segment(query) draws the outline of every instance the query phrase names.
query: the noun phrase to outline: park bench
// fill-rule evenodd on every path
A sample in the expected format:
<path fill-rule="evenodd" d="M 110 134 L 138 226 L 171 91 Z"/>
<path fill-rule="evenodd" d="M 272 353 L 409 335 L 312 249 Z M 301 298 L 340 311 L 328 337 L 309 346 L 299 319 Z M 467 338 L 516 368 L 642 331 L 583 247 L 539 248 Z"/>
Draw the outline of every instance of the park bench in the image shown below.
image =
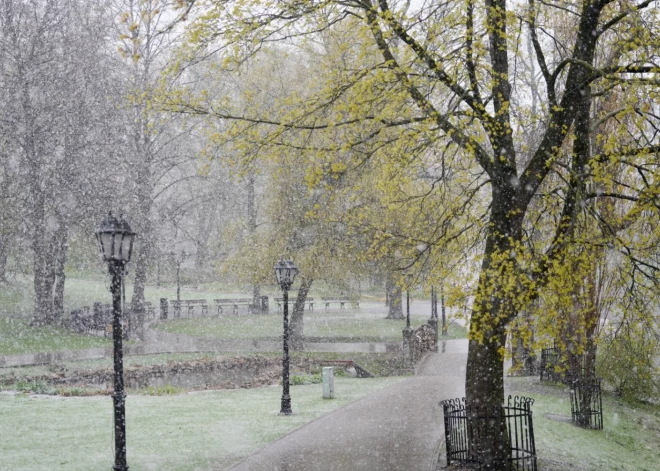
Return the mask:
<path fill-rule="evenodd" d="M 274 300 L 277 304 L 278 311 L 281 310 L 282 306 L 283 306 L 284 298 L 282 297 L 278 297 L 280 298 L 274 298 Z M 306 303 L 308 303 L 308 308 L 309 310 L 313 310 L 314 306 L 314 298 L 307 297 L 305 300 Z M 297 298 L 288 298 L 289 304 L 294 304 L 297 300 Z"/>
<path fill-rule="evenodd" d="M 239 298 L 235 299 L 213 299 L 217 307 L 217 315 L 219 316 L 224 313 L 223 307 L 230 306 L 233 308 L 233 314 L 238 314 L 239 306 L 243 305 L 248 306 L 248 310 L 251 310 L 253 303 L 253 298 Z"/>
<path fill-rule="evenodd" d="M 122 338 L 124 339 L 128 339 L 129 327 L 129 323 L 128 319 L 123 319 L 122 321 L 121 319 L 122 333 Z M 105 337 L 112 337 L 113 333 L 113 323 L 111 322 L 107 324 L 106 323 L 104 334 Z"/>
<path fill-rule="evenodd" d="M 344 308 L 345 303 L 351 303 L 355 305 L 359 310 L 359 301 L 353 301 L 349 298 L 345 297 L 322 297 L 321 299 L 325 304 L 325 308 L 328 309 L 331 303 L 339 303 L 341 309 L 345 309 Z"/>
<path fill-rule="evenodd" d="M 155 319 L 156 315 L 156 313 L 155 308 L 151 302 L 144 302 L 143 304 L 145 311 L 146 317 L 149 319 Z"/>
<path fill-rule="evenodd" d="M 90 324 L 91 330 L 103 331 L 107 325 L 112 323 L 113 319 L 113 308 L 112 304 L 94 303 L 93 308 L 92 306 L 91 322 Z"/>
<path fill-rule="evenodd" d="M 208 315 L 208 305 L 207 300 L 203 299 L 194 299 L 192 300 L 179 300 L 181 301 L 173 300 L 171 301 L 174 311 L 174 317 L 177 318 L 181 317 L 181 309 L 185 306 L 187 309 L 187 313 L 188 317 L 194 317 L 194 310 L 196 306 L 201 306 L 201 315 Z"/>
<path fill-rule="evenodd" d="M 77 332 L 82 333 L 88 333 L 94 330 L 94 319 L 89 307 L 90 306 L 85 306 L 85 307 L 71 311 L 71 316 L 70 323 L 71 329 Z"/>
<path fill-rule="evenodd" d="M 155 319 L 156 315 L 155 312 L 155 308 L 151 302 L 144 302 L 143 301 L 142 306 L 144 310 L 146 320 L 147 319 Z M 127 304 L 127 308 L 129 307 Z"/>
<path fill-rule="evenodd" d="M 75 331 L 83 334 L 100 333 L 107 337 L 112 335 L 113 311 L 113 306 L 109 304 L 95 303 L 92 309 L 88 306 L 71 311 L 70 328 Z M 127 339 L 128 331 L 128 319 L 123 319 L 122 324 L 124 327 L 123 336 Z"/>

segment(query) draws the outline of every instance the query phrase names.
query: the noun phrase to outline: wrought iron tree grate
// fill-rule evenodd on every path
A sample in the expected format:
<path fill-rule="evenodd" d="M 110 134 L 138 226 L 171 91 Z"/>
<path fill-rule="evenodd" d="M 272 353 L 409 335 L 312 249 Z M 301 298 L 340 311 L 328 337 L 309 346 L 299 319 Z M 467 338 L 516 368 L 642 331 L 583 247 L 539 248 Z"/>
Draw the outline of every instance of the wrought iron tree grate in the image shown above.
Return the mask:
<path fill-rule="evenodd" d="M 484 466 L 471 450 L 470 445 L 473 436 L 476 432 L 492 434 L 501 437 L 501 446 L 510 450 L 508 457 L 511 468 L 521 471 L 537 471 L 537 464 L 531 406 L 535 400 L 525 397 L 515 397 L 509 396 L 506 405 L 493 411 L 479 410 L 471 410 L 467 406 L 464 398 L 446 400 L 441 402 L 444 416 L 447 465 L 475 466 L 481 470 Z M 503 414 L 506 425 L 506 433 L 493 429 L 500 424 Z"/>
<path fill-rule="evenodd" d="M 571 411 L 572 421 L 577 425 L 586 428 L 598 430 L 603 430 L 602 400 L 600 379 L 598 379 L 587 385 L 581 385 L 579 381 L 574 382 L 570 391 L 571 403 Z"/>

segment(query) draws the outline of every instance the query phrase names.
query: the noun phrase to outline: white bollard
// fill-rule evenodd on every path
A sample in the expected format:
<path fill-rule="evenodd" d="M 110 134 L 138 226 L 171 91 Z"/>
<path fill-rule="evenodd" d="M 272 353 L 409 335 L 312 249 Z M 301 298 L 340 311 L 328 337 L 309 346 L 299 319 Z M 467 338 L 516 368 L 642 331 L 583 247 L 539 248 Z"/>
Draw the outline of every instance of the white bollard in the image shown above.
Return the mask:
<path fill-rule="evenodd" d="M 323 397 L 325 399 L 334 399 L 334 367 L 323 367 L 322 370 Z"/>

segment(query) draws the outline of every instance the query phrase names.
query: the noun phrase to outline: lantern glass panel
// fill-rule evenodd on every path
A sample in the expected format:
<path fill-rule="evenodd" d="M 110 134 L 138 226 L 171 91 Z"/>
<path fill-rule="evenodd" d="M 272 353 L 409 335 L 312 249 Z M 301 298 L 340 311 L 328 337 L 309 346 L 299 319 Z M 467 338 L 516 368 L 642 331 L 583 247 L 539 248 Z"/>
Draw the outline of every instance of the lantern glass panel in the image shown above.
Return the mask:
<path fill-rule="evenodd" d="M 108 261 L 113 259 L 114 253 L 114 233 L 99 233 L 98 236 L 100 248 L 104 261 Z"/>
<path fill-rule="evenodd" d="M 291 264 L 289 271 L 289 277 L 290 283 L 293 283 L 295 278 L 299 271 L 298 269 L 294 264 L 293 266 L 293 262 L 290 262 Z"/>
<path fill-rule="evenodd" d="M 134 234 L 128 234 L 126 233 L 122 235 L 121 249 L 120 254 L 118 258 L 120 261 L 129 262 L 131 257 L 132 247 L 133 242 Z"/>
<path fill-rule="evenodd" d="M 282 277 L 281 270 L 282 272 L 281 263 L 279 262 L 275 264 L 274 269 L 276 277 L 277 282 L 280 286 L 282 282 Z"/>

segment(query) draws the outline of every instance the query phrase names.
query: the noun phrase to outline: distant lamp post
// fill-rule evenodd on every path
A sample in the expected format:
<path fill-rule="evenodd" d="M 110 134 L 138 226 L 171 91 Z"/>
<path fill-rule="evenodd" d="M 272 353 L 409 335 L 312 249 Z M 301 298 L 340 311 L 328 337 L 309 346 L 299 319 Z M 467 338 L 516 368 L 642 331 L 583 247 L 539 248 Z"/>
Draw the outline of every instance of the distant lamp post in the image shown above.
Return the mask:
<path fill-rule="evenodd" d="M 410 287 L 413 281 L 413 277 L 412 274 L 407 274 L 406 276 L 405 274 L 406 290 L 406 307 L 407 311 L 406 318 L 406 328 L 409 329 L 411 328 L 410 319 Z"/>
<path fill-rule="evenodd" d="M 112 469 L 116 471 L 127 471 L 126 448 L 125 399 L 123 375 L 122 326 L 122 314 L 121 291 L 126 263 L 130 262 L 134 239 L 136 235 L 124 219 L 118 220 L 110 212 L 107 218 L 102 222 L 96 235 L 103 260 L 108 264 L 109 272 L 112 277 L 111 288 L 113 303 L 113 335 L 114 357 L 114 390 L 113 395 L 114 413 L 115 463 Z"/>
<path fill-rule="evenodd" d="M 447 337 L 448 333 L 448 327 L 447 323 L 445 307 L 444 284 L 441 284 L 440 289 L 441 301 L 442 323 L 442 335 Z M 436 319 L 437 317 L 437 305 L 436 307 Z M 437 304 L 437 298 L 436 300 L 436 306 Z"/>
<path fill-rule="evenodd" d="M 403 346 L 404 364 L 406 368 L 413 368 L 414 363 L 413 338 L 412 340 L 413 332 L 410 322 L 410 289 L 413 279 L 412 274 L 405 274 L 406 294 L 406 307 L 407 311 L 406 318 L 406 327 L 403 331 Z"/>
<path fill-rule="evenodd" d="M 188 255 L 184 250 L 179 253 L 172 253 L 172 257 L 174 258 L 176 265 L 176 286 L 177 284 L 176 297 L 177 303 L 180 303 L 180 271 L 181 265 Z"/>
<path fill-rule="evenodd" d="M 292 415 L 291 400 L 289 390 L 289 344 L 288 307 L 288 292 L 292 285 L 296 276 L 299 271 L 298 267 L 290 260 L 287 261 L 281 260 L 275 264 L 274 269 L 277 281 L 283 292 L 283 392 L 281 400 L 281 408 L 280 415 Z"/>

